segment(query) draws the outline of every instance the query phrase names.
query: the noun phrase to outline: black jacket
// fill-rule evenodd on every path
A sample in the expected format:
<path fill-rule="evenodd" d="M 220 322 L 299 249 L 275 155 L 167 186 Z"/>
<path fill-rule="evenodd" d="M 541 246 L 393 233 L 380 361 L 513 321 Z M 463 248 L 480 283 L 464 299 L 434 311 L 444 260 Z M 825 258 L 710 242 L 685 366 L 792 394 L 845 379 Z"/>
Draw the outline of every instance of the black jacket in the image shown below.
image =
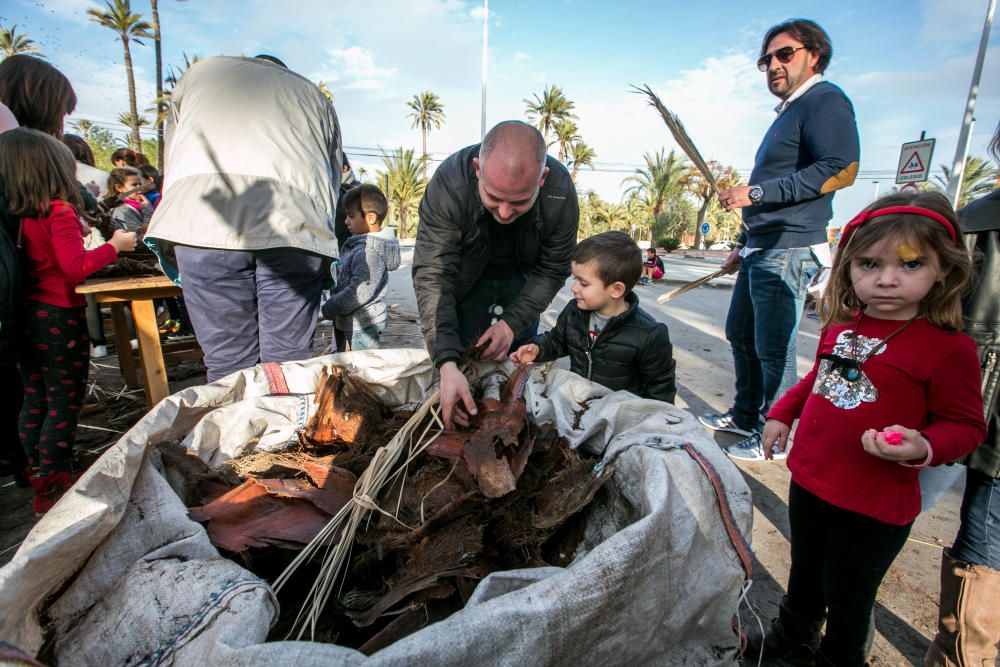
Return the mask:
<path fill-rule="evenodd" d="M 412 275 L 422 328 L 429 353 L 436 366 L 450 360 L 457 360 L 463 350 L 459 340 L 456 306 L 480 277 L 489 260 L 489 213 L 481 203 L 472 159 L 479 154 L 479 144 L 458 151 L 443 162 L 431 178 L 419 207 L 419 224 L 413 258 Z M 568 170 L 550 155 L 547 160 L 549 172 L 533 207 L 518 219 L 515 247 L 518 268 L 527 281 L 517 299 L 505 308 L 502 318 L 517 335 L 544 311 L 570 274 L 570 255 L 576 243 L 579 215 L 576 191 Z"/>
<path fill-rule="evenodd" d="M 959 211 L 960 223 L 973 258 L 976 281 L 964 304 L 965 331 L 976 341 L 982 365 L 984 406 L 988 432 L 986 441 L 963 461 L 971 468 L 992 477 L 1000 477 L 1000 397 L 1000 305 L 1000 189 L 971 203 Z"/>
<path fill-rule="evenodd" d="M 550 361 L 568 355 L 571 361 L 571 371 L 613 390 L 626 390 L 641 397 L 673 403 L 676 395 L 675 364 L 667 325 L 657 321 L 638 306 L 638 297 L 632 292 L 626 295 L 627 311 L 610 319 L 603 330 L 591 344 L 589 333 L 590 311 L 581 311 L 573 300 L 569 302 L 559 316 L 555 328 L 531 339 L 540 349 L 539 362 Z"/>

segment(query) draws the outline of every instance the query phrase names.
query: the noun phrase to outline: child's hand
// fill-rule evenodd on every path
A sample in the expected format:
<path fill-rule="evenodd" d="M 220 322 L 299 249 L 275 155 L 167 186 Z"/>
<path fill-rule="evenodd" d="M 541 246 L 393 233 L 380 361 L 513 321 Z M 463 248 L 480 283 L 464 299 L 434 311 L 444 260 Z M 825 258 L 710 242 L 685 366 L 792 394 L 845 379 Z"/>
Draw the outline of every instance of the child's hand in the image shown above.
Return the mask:
<path fill-rule="evenodd" d="M 147 198 L 141 193 L 137 193 L 132 195 L 132 199 L 138 202 L 144 207 L 151 205 Z"/>
<path fill-rule="evenodd" d="M 114 246 L 117 252 L 129 252 L 135 249 L 137 242 L 137 237 L 135 232 L 127 232 L 120 229 L 116 229 L 109 243 Z"/>
<path fill-rule="evenodd" d="M 902 437 L 900 444 L 890 444 L 883 433 L 873 429 L 867 429 L 860 438 L 864 449 L 869 454 L 888 461 L 904 462 L 913 461 L 922 462 L 927 456 L 929 448 L 928 442 L 918 431 L 898 425 L 886 426 L 883 431 L 900 433 Z"/>
<path fill-rule="evenodd" d="M 767 419 L 761 438 L 762 447 L 765 458 L 769 460 L 773 458 L 773 445 L 777 444 L 779 451 L 784 452 L 786 448 L 788 437 L 790 433 L 790 426 L 783 423 L 775 419 Z"/>
<path fill-rule="evenodd" d="M 512 353 L 511 353 L 509 358 L 517 365 L 521 367 L 533 362 L 536 359 L 540 352 L 539 346 L 535 344 L 527 344 L 520 347 Z"/>

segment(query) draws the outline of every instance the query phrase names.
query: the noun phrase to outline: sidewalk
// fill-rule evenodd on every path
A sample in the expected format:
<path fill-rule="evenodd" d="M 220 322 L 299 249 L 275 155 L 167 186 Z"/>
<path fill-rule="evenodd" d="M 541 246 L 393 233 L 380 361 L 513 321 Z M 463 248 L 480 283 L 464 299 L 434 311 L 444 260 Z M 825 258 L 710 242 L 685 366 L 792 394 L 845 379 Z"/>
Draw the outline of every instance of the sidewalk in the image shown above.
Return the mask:
<path fill-rule="evenodd" d="M 686 257 L 678 253 L 672 253 L 659 255 L 663 261 L 665 270 L 664 278 L 660 282 L 671 284 L 684 284 L 702 277 L 716 271 L 722 266 L 723 258 L 709 257 L 704 258 L 694 257 Z M 735 283 L 736 274 L 730 274 L 715 279 L 705 286 L 709 287 L 732 289 Z"/>

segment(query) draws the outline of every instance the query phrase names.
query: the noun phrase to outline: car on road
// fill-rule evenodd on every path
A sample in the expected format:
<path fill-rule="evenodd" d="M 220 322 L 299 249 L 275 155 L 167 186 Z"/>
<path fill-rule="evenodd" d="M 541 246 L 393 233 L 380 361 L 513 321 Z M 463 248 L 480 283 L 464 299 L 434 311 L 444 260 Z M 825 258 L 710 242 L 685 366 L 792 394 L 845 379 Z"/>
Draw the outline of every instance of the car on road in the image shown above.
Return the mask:
<path fill-rule="evenodd" d="M 735 246 L 733 242 L 729 241 L 721 241 L 711 244 L 708 249 L 713 251 L 718 250 L 728 251 L 732 250 Z"/>

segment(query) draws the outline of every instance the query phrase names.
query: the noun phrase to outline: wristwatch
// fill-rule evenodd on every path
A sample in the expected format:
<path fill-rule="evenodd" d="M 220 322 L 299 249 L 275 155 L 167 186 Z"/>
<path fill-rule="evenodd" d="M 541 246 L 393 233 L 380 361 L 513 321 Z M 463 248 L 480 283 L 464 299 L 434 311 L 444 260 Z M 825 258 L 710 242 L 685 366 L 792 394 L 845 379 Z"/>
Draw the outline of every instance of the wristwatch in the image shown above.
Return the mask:
<path fill-rule="evenodd" d="M 763 193 L 763 188 L 759 185 L 751 185 L 748 194 L 749 199 L 751 200 L 751 204 L 754 206 L 760 205 L 762 203 Z"/>

